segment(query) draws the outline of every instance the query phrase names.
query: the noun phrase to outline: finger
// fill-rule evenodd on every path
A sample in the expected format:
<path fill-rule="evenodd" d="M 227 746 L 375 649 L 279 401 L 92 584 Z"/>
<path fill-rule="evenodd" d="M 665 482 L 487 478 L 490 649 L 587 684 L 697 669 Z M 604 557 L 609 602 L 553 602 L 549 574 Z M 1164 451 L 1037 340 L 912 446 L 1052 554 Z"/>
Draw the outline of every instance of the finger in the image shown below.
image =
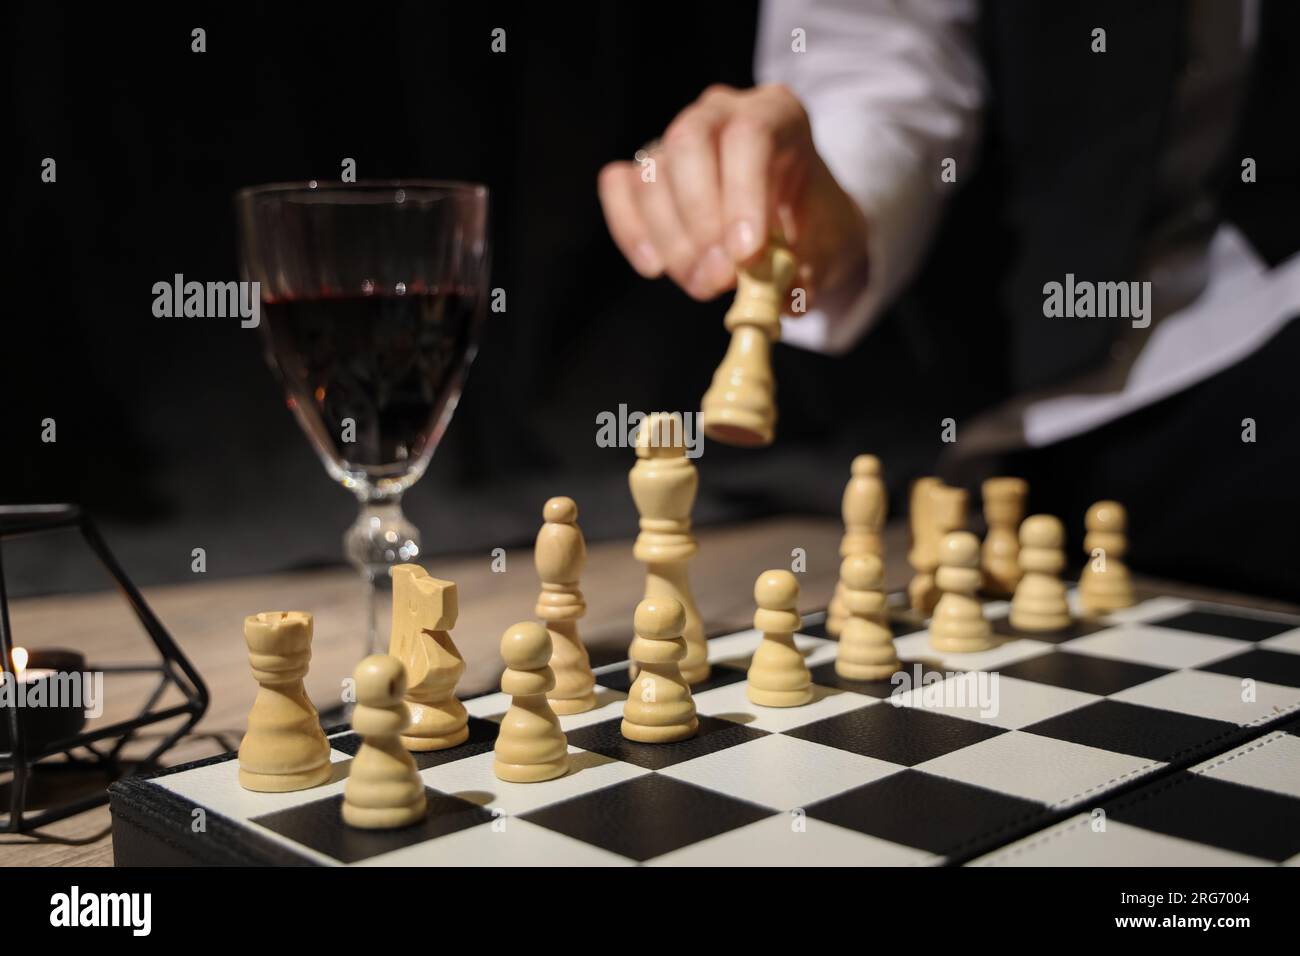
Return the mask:
<path fill-rule="evenodd" d="M 616 246 L 636 271 L 645 278 L 656 278 L 664 272 L 664 263 L 655 248 L 634 197 L 634 185 L 639 179 L 639 167 L 633 163 L 620 162 L 607 164 L 598 174 L 598 194 L 607 225 Z"/>
<path fill-rule="evenodd" d="M 645 224 L 648 236 L 668 275 L 689 294 L 694 294 L 689 286 L 699 255 L 678 214 L 670 189 L 660 176 L 648 181 L 638 175 L 632 185 L 632 195 L 641 219 Z M 662 156 L 656 155 L 661 162 Z"/>
<path fill-rule="evenodd" d="M 812 149 L 807 119 L 799 100 L 782 87 L 764 87 L 729 120 L 720 136 L 723 218 L 726 225 L 727 248 L 735 260 L 742 263 L 751 260 L 766 244 L 776 203 L 789 197 L 789 183 L 778 181 L 798 177 L 807 160 L 798 153 Z"/>
<path fill-rule="evenodd" d="M 697 261 L 689 282 L 691 295 L 703 299 L 711 298 L 733 285 L 735 277 L 733 264 L 725 249 L 717 150 L 717 132 L 730 114 L 716 100 L 709 104 L 701 103 L 687 109 L 671 125 L 665 135 L 664 177 L 670 188 L 678 216 L 693 243 Z"/>

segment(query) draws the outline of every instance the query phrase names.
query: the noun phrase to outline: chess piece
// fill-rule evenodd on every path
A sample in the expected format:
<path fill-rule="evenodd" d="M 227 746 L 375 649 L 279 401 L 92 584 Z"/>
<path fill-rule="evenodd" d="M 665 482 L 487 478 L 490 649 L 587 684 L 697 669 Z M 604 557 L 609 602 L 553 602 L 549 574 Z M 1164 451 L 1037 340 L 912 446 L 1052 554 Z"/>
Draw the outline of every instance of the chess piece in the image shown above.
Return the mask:
<path fill-rule="evenodd" d="M 555 674 L 556 686 L 547 696 L 556 715 L 578 714 L 592 709 L 596 705 L 595 680 L 587 652 L 579 636 L 577 622 L 586 613 L 586 604 L 578 583 L 586 558 L 585 540 L 577 523 L 577 506 L 570 497 L 555 497 L 546 502 L 543 512 L 544 523 L 536 539 L 534 558 L 542 588 L 535 607 L 535 614 L 545 623 L 551 639 L 553 649 L 550 665 Z"/>
<path fill-rule="evenodd" d="M 878 556 L 868 553 L 848 555 L 841 564 L 840 580 L 843 585 L 843 601 L 847 615 L 840 633 L 835 668 L 838 675 L 848 680 L 877 681 L 886 679 L 901 667 L 894 644 L 886 607 L 886 597 L 883 591 L 883 563 Z"/>
<path fill-rule="evenodd" d="M 400 735 L 411 719 L 403 697 L 406 692 L 406 678 L 403 663 L 391 656 L 377 653 L 362 660 L 354 673 L 356 702 L 351 727 L 363 740 L 351 764 L 343 795 L 342 818 L 349 826 L 367 829 L 390 829 L 408 826 L 423 820 L 426 812 L 425 789 L 412 758 L 403 746 Z"/>
<path fill-rule="evenodd" d="M 646 565 L 646 584 L 644 596 L 648 598 L 672 598 L 682 604 L 686 620 L 683 635 L 687 645 L 687 654 L 681 665 L 682 674 L 691 685 L 707 679 L 710 671 L 703 625 L 691 593 L 688 575 L 689 562 L 697 554 L 698 546 L 691 530 L 691 513 L 698 487 L 698 474 L 694 464 L 685 455 L 684 425 L 680 414 L 654 413 L 647 417 L 637 433 L 636 448 L 637 462 L 628 474 L 631 492 L 640 516 L 640 531 L 634 543 L 634 557 Z"/>
<path fill-rule="evenodd" d="M 629 690 L 621 726 L 622 735 L 627 739 L 643 743 L 667 743 L 689 738 L 698 731 L 698 718 L 689 686 L 680 671 L 678 662 L 686 656 L 687 646 L 681 635 L 685 622 L 685 613 L 680 603 L 671 598 L 646 598 L 638 604 L 634 617 L 635 638 L 631 645 L 631 657 L 638 665 L 638 673 Z"/>
<path fill-rule="evenodd" d="M 303 682 L 309 667 L 313 629 L 313 615 L 301 611 L 275 612 L 247 616 L 243 627 L 253 675 L 260 686 L 248 717 L 248 728 L 239 748 L 239 783 L 245 789 L 262 792 L 285 792 L 306 789 L 326 782 L 331 778 L 330 748 L 320 724 L 317 712 L 307 695 Z"/>
<path fill-rule="evenodd" d="M 870 554 L 883 558 L 883 545 L 881 535 L 886 515 L 887 503 L 886 487 L 881 477 L 880 459 L 873 455 L 859 455 L 851 463 L 851 477 L 842 496 L 842 515 L 845 527 L 839 550 L 840 557 L 845 558 L 855 554 Z M 844 621 L 849 615 L 843 600 L 844 583 L 841 577 L 827 610 L 826 631 L 833 636 L 839 635 Z"/>
<path fill-rule="evenodd" d="M 997 477 L 986 480 L 981 487 L 987 531 L 982 548 L 982 561 L 984 588 L 989 595 L 1004 598 L 1012 595 L 1020 579 L 1018 528 L 1024 517 L 1028 486 L 1023 479 L 1012 477 Z"/>
<path fill-rule="evenodd" d="M 910 605 L 922 618 L 931 616 L 940 596 L 934 575 L 938 565 L 939 546 L 945 534 L 965 528 L 967 513 L 967 494 L 965 490 L 945 485 L 939 478 L 923 477 L 914 482 L 911 492 L 909 516 L 912 534 L 912 545 L 908 559 L 915 573 L 908 590 Z"/>
<path fill-rule="evenodd" d="M 780 339 L 781 316 L 796 269 L 794 257 L 781 240 L 774 237 L 754 267 L 739 270 L 735 298 L 725 317 L 725 328 L 733 334 L 730 345 L 701 403 L 703 428 L 708 438 L 728 444 L 745 447 L 767 446 L 773 442 L 776 414 L 770 352 L 772 343 Z"/>
<path fill-rule="evenodd" d="M 502 692 L 512 696 L 511 704 L 501 723 L 495 746 L 494 772 L 499 779 L 515 783 L 541 782 L 562 776 L 568 771 L 567 739 L 546 696 L 555 686 L 555 676 L 549 664 L 553 650 L 547 629 L 534 622 L 523 622 L 508 628 L 501 639 L 501 651 L 506 667 L 501 683 Z"/>
<path fill-rule="evenodd" d="M 935 608 L 930 627 L 931 646 L 937 651 L 964 653 L 985 650 L 994 646 L 990 624 L 984 617 L 981 603 L 977 595 L 982 579 L 980 568 L 980 542 L 974 534 L 964 531 L 948 533 L 942 540 L 938 554 L 939 564 L 935 577 L 941 596 Z"/>
<path fill-rule="evenodd" d="M 400 564 L 391 569 L 393 592 L 393 618 L 389 653 L 404 664 L 407 682 L 406 701 L 410 709 L 411 723 L 401 735 L 402 744 L 409 750 L 423 752 L 445 749 L 464 743 L 468 736 L 468 714 L 454 694 L 456 685 L 464 671 L 465 664 L 449 633 L 456 623 L 458 612 L 457 590 L 454 583 L 432 577 L 418 564 Z"/>
<path fill-rule="evenodd" d="M 1066 565 L 1064 550 L 1064 530 L 1059 520 L 1052 515 L 1034 515 L 1024 520 L 1020 528 L 1020 564 L 1023 574 L 1012 599 L 1009 620 L 1014 629 L 1027 632 L 1046 632 L 1062 630 L 1069 626 L 1071 619 L 1064 586 L 1060 576 Z"/>
<path fill-rule="evenodd" d="M 1120 503 L 1113 501 L 1100 501 L 1091 506 L 1086 513 L 1084 550 L 1090 556 L 1081 574 L 1078 589 L 1080 604 L 1086 613 L 1096 615 L 1132 606 L 1136 601 L 1128 569 L 1123 560 L 1127 550 L 1126 511 Z"/>
<path fill-rule="evenodd" d="M 788 707 L 804 705 L 812 701 L 811 676 L 802 654 L 795 645 L 793 636 L 802 622 L 797 609 L 799 586 L 794 574 L 785 570 L 769 570 L 760 575 L 755 584 L 754 595 L 758 607 L 754 617 L 754 627 L 762 632 L 762 640 L 752 659 L 748 672 L 747 691 L 749 700 L 756 704 L 773 707 Z"/>

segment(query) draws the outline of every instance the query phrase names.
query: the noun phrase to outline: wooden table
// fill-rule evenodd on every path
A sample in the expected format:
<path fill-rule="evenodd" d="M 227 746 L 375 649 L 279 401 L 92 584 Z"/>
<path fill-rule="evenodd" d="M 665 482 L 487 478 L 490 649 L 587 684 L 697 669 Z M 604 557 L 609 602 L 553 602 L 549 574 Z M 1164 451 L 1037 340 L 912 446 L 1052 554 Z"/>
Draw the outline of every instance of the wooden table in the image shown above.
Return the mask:
<path fill-rule="evenodd" d="M 146 589 L 146 599 L 207 682 L 212 704 L 196 731 L 164 756 L 169 765 L 225 752 L 237 746 L 257 687 L 250 676 L 241 625 L 245 615 L 265 610 L 302 609 L 315 615 L 315 637 L 308 691 L 321 710 L 334 705 L 363 650 L 364 616 L 362 590 L 351 569 L 222 580 Z M 699 531 L 700 552 L 691 569 L 694 594 L 709 633 L 750 626 L 754 578 L 765 568 L 790 567 L 796 547 L 806 554 L 800 606 L 809 610 L 825 606 L 837 578 L 840 523 L 827 519 L 785 518 Z M 490 554 L 428 561 L 431 573 L 458 583 L 460 616 L 452 635 L 468 665 L 459 690 L 464 696 L 494 689 L 500 673 L 497 642 L 508 624 L 531 618 L 538 585 L 529 548 L 507 553 L 504 573 L 493 571 Z M 16 642 L 31 647 L 76 645 L 92 663 L 140 660 L 152 650 L 126 606 L 114 592 L 103 592 L 14 601 L 10 613 Z M 633 560 L 629 541 L 592 543 L 582 584 L 589 610 L 580 628 L 595 663 L 624 659 L 631 636 L 630 617 L 644 586 L 643 567 Z M 50 826 L 37 834 L 0 836 L 0 866 L 111 866 L 110 812 L 102 806 Z M 906 529 L 900 524 L 888 528 L 886 586 L 892 590 L 906 585 Z M 1171 594 L 1294 611 L 1297 607 L 1147 580 L 1139 582 Z M 106 695 L 104 721 L 118 720 L 134 712 L 137 694 Z"/>

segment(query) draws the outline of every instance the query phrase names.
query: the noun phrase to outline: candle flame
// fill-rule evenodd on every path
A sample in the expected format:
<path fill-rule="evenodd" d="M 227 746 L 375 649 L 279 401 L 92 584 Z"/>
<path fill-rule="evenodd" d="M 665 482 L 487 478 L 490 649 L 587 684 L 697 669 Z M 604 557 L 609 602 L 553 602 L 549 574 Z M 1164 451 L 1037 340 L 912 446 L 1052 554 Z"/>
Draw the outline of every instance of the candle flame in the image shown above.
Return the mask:
<path fill-rule="evenodd" d="M 22 647 L 14 647 L 12 651 L 12 657 L 14 668 L 15 677 L 21 681 L 29 659 L 29 654 L 28 650 Z"/>

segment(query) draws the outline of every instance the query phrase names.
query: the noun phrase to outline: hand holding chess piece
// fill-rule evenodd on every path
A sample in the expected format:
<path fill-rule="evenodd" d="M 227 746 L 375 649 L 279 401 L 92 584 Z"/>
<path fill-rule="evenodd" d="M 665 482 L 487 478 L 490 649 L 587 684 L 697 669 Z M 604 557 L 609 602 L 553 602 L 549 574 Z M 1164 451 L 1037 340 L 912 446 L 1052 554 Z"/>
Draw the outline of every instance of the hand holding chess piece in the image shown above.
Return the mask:
<path fill-rule="evenodd" d="M 889 625 L 883 583 L 883 562 L 875 554 L 850 554 L 842 563 L 840 577 L 843 587 L 843 602 L 847 616 L 841 630 L 835 666 L 838 675 L 848 680 L 877 681 L 886 679 L 901 667 Z"/>
<path fill-rule="evenodd" d="M 1080 604 L 1085 612 L 1096 615 L 1132 606 L 1136 601 L 1128 569 L 1123 560 L 1127 550 L 1126 511 L 1120 503 L 1113 501 L 1100 501 L 1091 506 L 1086 513 L 1084 549 L 1089 556 L 1080 577 L 1078 591 Z"/>
<path fill-rule="evenodd" d="M 458 608 L 456 585 L 451 582 L 433 578 L 418 564 L 401 564 L 391 568 L 393 591 L 393 619 L 389 653 L 404 664 L 408 686 L 406 700 L 410 706 L 411 724 L 402 734 L 402 743 L 410 750 L 424 752 L 450 748 L 464 742 L 468 736 L 468 713 L 453 693 L 466 665 L 448 632 L 456 623 Z"/>
<path fill-rule="evenodd" d="M 687 739 L 698 731 L 698 720 L 694 703 L 688 684 L 679 670 L 679 662 L 686 656 L 687 646 L 681 635 L 685 622 L 685 615 L 680 603 L 671 598 L 646 598 L 637 605 L 634 618 L 635 638 L 631 646 L 631 656 L 638 666 L 638 675 L 630 686 L 620 731 L 625 738 L 642 743 L 664 743 Z"/>
<path fill-rule="evenodd" d="M 546 697 L 555 686 L 555 677 L 549 663 L 553 652 L 548 631 L 536 622 L 523 622 L 508 628 L 503 635 L 500 647 L 506 667 L 501 683 L 502 692 L 512 696 L 511 705 L 502 720 L 495 746 L 494 773 L 500 780 L 516 783 L 540 782 L 563 776 L 568 770 L 567 739 Z"/>
<path fill-rule="evenodd" d="M 792 637 L 802 623 L 797 608 L 800 587 L 792 572 L 778 569 L 764 572 L 756 581 L 754 595 L 758 607 L 754 617 L 754 627 L 762 632 L 762 640 L 752 659 L 747 676 L 747 696 L 752 703 L 772 707 L 789 707 L 805 705 L 812 700 L 811 674 Z"/>
<path fill-rule="evenodd" d="M 406 692 L 405 671 L 400 661 L 388 655 L 376 654 L 363 659 L 354 672 L 356 703 L 352 720 L 352 728 L 363 740 L 352 762 L 343 795 L 342 814 L 344 822 L 353 827 L 368 829 L 391 829 L 409 826 L 422 820 L 426 812 L 425 788 L 411 756 L 403 746 L 400 734 L 411 718 L 402 697 Z"/>
<path fill-rule="evenodd" d="M 703 430 L 710 439 L 742 447 L 756 447 L 770 445 L 774 439 L 776 415 L 770 346 L 780 338 L 781 317 L 796 270 L 794 257 L 782 240 L 773 237 L 754 267 L 739 270 L 735 298 L 725 317 L 725 326 L 732 334 L 730 346 L 701 402 Z"/>
<path fill-rule="evenodd" d="M 839 550 L 841 559 L 858 554 L 870 554 L 883 559 L 883 544 L 881 534 L 886 517 L 887 501 L 886 487 L 881 477 L 880 459 L 873 455 L 859 455 L 851 463 L 851 477 L 842 496 L 842 515 L 845 527 Z M 838 636 L 848 613 L 844 603 L 844 581 L 841 576 L 827 611 L 826 631 L 833 636 Z"/>
<path fill-rule="evenodd" d="M 313 628 L 313 616 L 303 611 L 262 612 L 245 618 L 244 631 L 254 677 L 260 686 L 248 718 L 248 728 L 239 748 L 239 783 L 245 789 L 262 792 L 289 792 L 308 788 L 325 783 L 331 778 L 330 749 L 316 710 L 305 692 L 304 680 L 310 663 Z"/>
<path fill-rule="evenodd" d="M 1024 480 L 1016 477 L 994 477 L 983 482 L 982 493 L 985 518 L 988 530 L 982 546 L 982 561 L 985 593 L 995 597 L 1010 597 L 1020 579 L 1018 528 L 1024 517 L 1028 486 Z"/>
<path fill-rule="evenodd" d="M 1065 586 L 1059 577 L 1066 566 L 1064 550 L 1064 530 L 1060 521 L 1052 515 L 1032 515 L 1021 524 L 1019 561 L 1023 574 L 1012 599 L 1009 622 L 1017 630 L 1033 633 L 1065 630 L 1071 621 Z"/>
<path fill-rule="evenodd" d="M 936 584 L 941 593 L 930 625 L 931 645 L 937 651 L 963 653 L 985 650 L 994 646 L 990 622 L 985 619 L 981 602 L 977 594 L 983 577 L 979 567 L 980 544 L 975 535 L 964 531 L 948 533 L 942 541 L 939 551 L 939 565 L 936 575 Z"/>
<path fill-rule="evenodd" d="M 577 524 L 578 510 L 574 501 L 567 497 L 555 497 L 547 501 L 543 511 L 544 523 L 535 542 L 535 566 L 543 587 L 535 605 L 535 613 L 546 625 L 554 648 L 550 664 L 556 678 L 556 686 L 547 694 L 552 708 L 557 715 L 578 714 L 592 709 L 596 704 L 595 681 L 587 652 L 578 633 L 578 620 L 586 613 L 586 604 L 578 583 L 586 558 L 585 540 Z"/>

